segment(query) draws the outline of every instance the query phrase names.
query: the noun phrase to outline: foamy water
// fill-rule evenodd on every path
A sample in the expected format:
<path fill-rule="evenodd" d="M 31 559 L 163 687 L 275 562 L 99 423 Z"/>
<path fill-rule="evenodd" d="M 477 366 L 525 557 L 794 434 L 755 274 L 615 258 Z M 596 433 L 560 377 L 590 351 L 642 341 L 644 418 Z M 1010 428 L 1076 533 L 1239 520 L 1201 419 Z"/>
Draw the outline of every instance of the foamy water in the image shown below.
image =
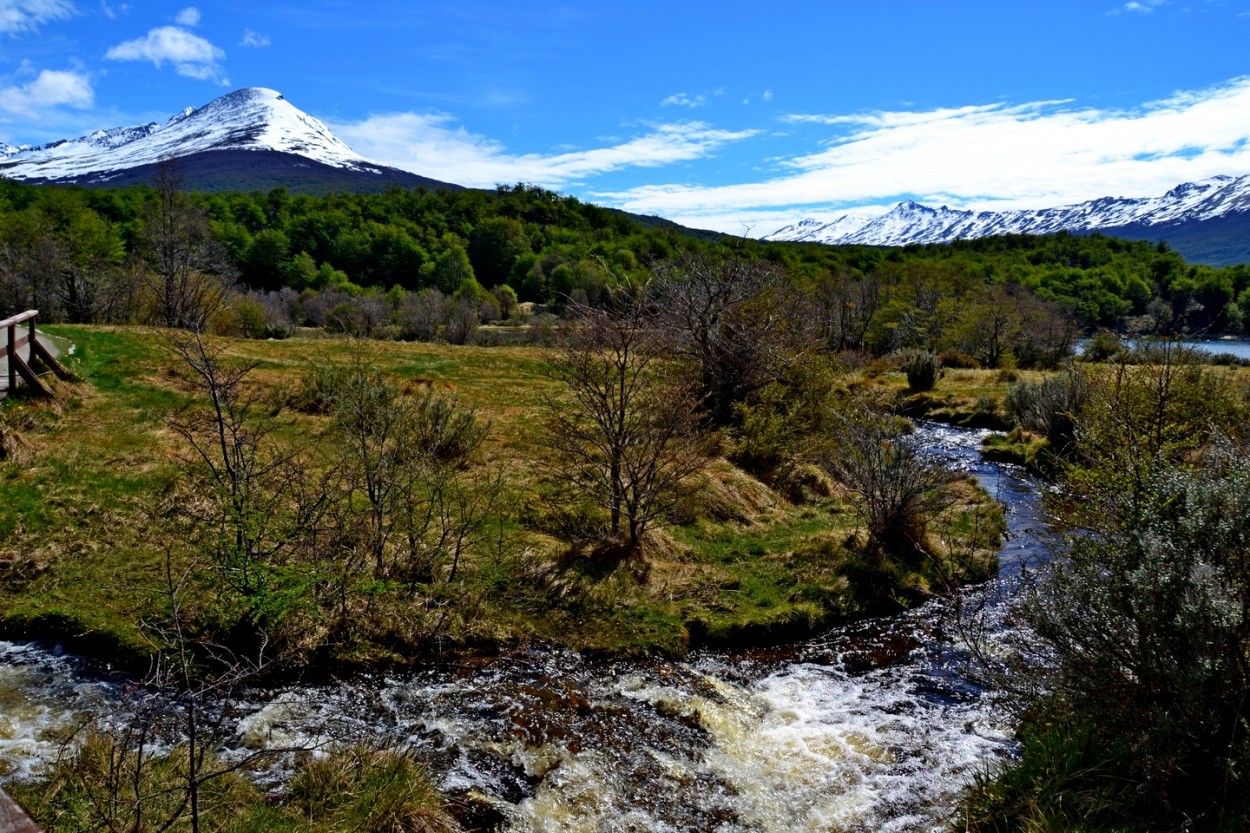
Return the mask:
<path fill-rule="evenodd" d="M 474 669 L 455 669 L 361 679 L 337 685 L 250 692 L 236 706 L 233 754 L 264 747 L 327 747 L 330 743 L 360 741 L 408 746 L 424 756 L 447 791 L 499 808 L 510 832 L 667 831 L 722 833 L 797 833 L 801 831 L 928 831 L 941 829 L 971 774 L 1012 752 L 1011 727 L 991 699 L 963 675 L 964 656 L 948 630 L 949 598 L 902 615 L 841 628 L 783 652 L 704 655 L 685 662 L 595 662 L 558 650 L 528 649 Z M 101 714 L 118 698 L 119 684 L 92 671 L 89 664 L 30 645 L 0 642 L 0 754 L 12 777 L 26 777 L 57 754 L 63 737 L 90 714 Z M 1009 502 L 1012 537 L 1004 551 L 1005 578 L 965 595 L 1001 607 L 1010 590 L 1014 562 L 1038 557 L 1035 486 L 1017 472 L 978 460 L 976 433 L 930 427 L 925 442 Z M 288 772 L 281 761 L 261 777 L 274 786 Z"/>

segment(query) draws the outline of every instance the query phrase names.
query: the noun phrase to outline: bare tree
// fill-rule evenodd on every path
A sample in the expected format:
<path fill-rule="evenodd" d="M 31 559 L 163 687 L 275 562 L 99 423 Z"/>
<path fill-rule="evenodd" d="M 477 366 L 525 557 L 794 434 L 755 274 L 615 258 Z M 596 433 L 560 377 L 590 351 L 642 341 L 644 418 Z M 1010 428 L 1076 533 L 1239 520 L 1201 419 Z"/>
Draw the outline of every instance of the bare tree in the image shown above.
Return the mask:
<path fill-rule="evenodd" d="M 818 282 L 815 288 L 818 321 L 821 331 L 822 340 L 832 349 L 838 351 L 849 349 L 864 350 L 866 336 L 873 316 L 881 304 L 881 291 L 880 282 L 874 274 L 857 276 L 844 269 Z"/>
<path fill-rule="evenodd" d="M 845 431 L 824 461 L 825 469 L 857 497 L 857 506 L 879 555 L 911 555 L 925 552 L 927 519 L 951 505 L 952 497 L 948 488 L 955 478 L 953 472 L 922 454 L 908 436 L 901 433 L 889 419 L 863 408 L 854 408 L 844 419 Z"/>
<path fill-rule="evenodd" d="M 399 322 L 401 339 L 429 342 L 434 340 L 438 333 L 440 320 L 440 314 L 444 300 L 443 294 L 435 288 L 427 287 L 415 293 L 411 292 L 405 293 L 396 315 Z"/>
<path fill-rule="evenodd" d="M 804 327 L 813 318 L 800 305 L 800 295 L 792 290 L 780 268 L 764 261 L 749 261 L 732 254 L 707 255 L 684 252 L 671 261 L 657 267 L 656 305 L 663 311 L 663 323 L 670 332 L 671 349 L 694 363 L 702 406 L 713 425 L 727 425 L 732 419 L 734 406 L 777 378 L 779 368 L 798 354 L 815 339 Z"/>
<path fill-rule="evenodd" d="M 184 472 L 197 487 L 198 500 L 188 502 L 180 511 L 194 521 L 194 533 L 211 555 L 223 588 L 239 593 L 244 601 L 246 619 L 256 626 L 276 622 L 285 612 L 269 603 L 279 598 L 293 604 L 281 586 L 288 581 L 312 581 L 308 577 L 293 578 L 280 567 L 299 554 L 310 564 L 316 553 L 315 543 L 330 497 L 328 483 L 312 475 L 300 449 L 279 451 L 267 439 L 273 426 L 254 416 L 242 383 L 255 364 L 229 362 L 222 356 L 223 348 L 208 345 L 197 330 L 171 339 L 171 348 L 187 370 L 193 390 L 202 396 L 171 417 L 167 423 L 187 444 Z"/>
<path fill-rule="evenodd" d="M 670 371 L 667 334 L 643 291 L 631 294 L 622 290 L 611 293 L 611 305 L 606 311 L 575 303 L 567 308 L 572 321 L 562 342 L 548 357 L 552 375 L 564 384 L 569 399 L 551 398 L 547 401 L 547 442 L 555 453 L 558 470 L 578 495 L 588 498 L 608 511 L 610 533 L 618 539 L 623 533 L 626 552 L 635 551 L 649 527 L 664 520 L 683 495 L 683 480 L 700 469 L 705 459 L 702 437 L 697 425 L 698 397 Z"/>
<path fill-rule="evenodd" d="M 443 302 L 440 312 L 443 327 L 442 336 L 449 344 L 460 345 L 469 344 L 477 333 L 481 318 L 479 306 L 471 300 L 454 297 L 446 297 Z"/>
<path fill-rule="evenodd" d="M 233 282 L 234 269 L 224 248 L 212 235 L 205 213 L 194 205 L 182 190 L 183 182 L 174 162 L 168 160 L 159 164 L 153 179 L 157 199 L 147 210 L 142 234 L 149 267 L 141 272 L 141 280 L 153 299 L 148 320 L 169 327 L 202 329 L 213 314 L 225 304 L 227 290 Z"/>

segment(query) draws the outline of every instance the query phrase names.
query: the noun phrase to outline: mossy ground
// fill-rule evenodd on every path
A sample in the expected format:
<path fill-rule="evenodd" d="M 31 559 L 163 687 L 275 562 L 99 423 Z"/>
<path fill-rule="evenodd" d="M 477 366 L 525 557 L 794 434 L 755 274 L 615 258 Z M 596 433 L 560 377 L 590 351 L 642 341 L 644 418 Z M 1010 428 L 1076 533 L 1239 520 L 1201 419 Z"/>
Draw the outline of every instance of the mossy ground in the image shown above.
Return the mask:
<path fill-rule="evenodd" d="M 296 338 L 282 341 L 218 340 L 232 358 L 256 364 L 246 383 L 258 409 L 274 421 L 277 441 L 314 447 L 324 441 L 327 417 L 294 408 L 306 368 L 358 355 L 412 389 L 428 385 L 473 407 L 491 427 L 481 463 L 504 471 L 506 517 L 499 529 L 499 545 L 477 559 L 451 601 L 452 610 L 437 644 L 465 647 L 535 639 L 559 641 L 574 648 L 615 653 L 682 653 L 694 643 L 728 645 L 785 639 L 826 623 L 921 597 L 950 583 L 983 577 L 991 570 L 997 530 L 988 498 L 965 483 L 966 501 L 931 524 L 932 562 L 892 567 L 887 576 L 867 558 L 853 503 L 836 489 L 795 504 L 719 457 L 709 465 L 684 523 L 652 533 L 641 555 L 618 561 L 576 553 L 551 531 L 540 476 L 546 469 L 540 414 L 545 399 L 560 392 L 544 371 L 543 350 L 531 347 L 476 347 Z M 164 571 L 174 532 L 161 508 L 182 478 L 180 438 L 167 426 L 168 416 L 192 400 L 164 332 L 146 328 L 52 327 L 77 345 L 70 363 L 81 378 L 48 403 L 8 399 L 0 416 L 24 444 L 24 459 L 0 463 L 0 624 L 6 631 L 92 641 L 137 657 L 149 649 L 140 622 L 163 603 Z M 405 662 L 431 647 L 417 628 L 406 630 L 403 598 L 380 599 L 372 611 L 379 628 L 362 627 L 358 641 L 333 648 L 334 659 L 353 662 Z"/>

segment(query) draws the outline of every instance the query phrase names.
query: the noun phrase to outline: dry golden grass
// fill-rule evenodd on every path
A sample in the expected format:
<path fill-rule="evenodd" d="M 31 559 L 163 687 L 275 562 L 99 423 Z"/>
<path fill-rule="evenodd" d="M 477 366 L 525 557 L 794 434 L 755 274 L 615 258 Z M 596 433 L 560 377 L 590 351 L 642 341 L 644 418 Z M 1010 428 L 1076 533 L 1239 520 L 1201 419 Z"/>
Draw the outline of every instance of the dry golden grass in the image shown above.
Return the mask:
<path fill-rule="evenodd" d="M 773 634 L 853 611 L 846 572 L 854 562 L 856 518 L 844 494 L 816 472 L 801 484 L 809 502 L 798 506 L 722 458 L 714 460 L 703 473 L 704 486 L 682 525 L 652 531 L 641 556 L 619 562 L 569 554 L 570 546 L 524 519 L 546 511 L 540 477 L 548 472 L 541 429 L 544 403 L 561 389 L 544 371 L 543 350 L 531 347 L 470 347 L 297 337 L 282 341 L 212 339 L 225 358 L 255 365 L 244 384 L 256 412 L 273 422 L 273 440 L 310 449 L 327 444 L 328 416 L 295 408 L 308 368 L 362 360 L 414 391 L 429 385 L 471 407 L 492 427 L 481 453 L 483 466 L 504 471 L 506 514 L 503 552 L 465 566 L 468 584 L 453 598 L 406 602 L 397 597 L 371 602 L 369 619 L 386 647 L 342 646 L 342 652 L 359 659 L 418 650 L 431 605 L 455 604 L 441 637 L 459 643 L 538 637 L 560 640 L 576 647 L 618 651 L 681 651 L 689 639 L 688 624 L 697 623 L 713 641 L 756 630 Z M 163 331 L 143 328 L 64 327 L 57 330 L 78 344 L 74 364 L 84 381 L 64 389 L 54 405 L 6 404 L 3 419 L 33 449 L 26 462 L 0 467 L 0 608 L 7 626 L 101 634 L 127 650 L 144 650 L 139 620 L 161 602 L 166 550 L 180 550 L 169 508 L 184 498 L 181 472 L 186 450 L 166 421 L 192 400 L 193 390 Z M 984 374 L 961 371 L 958 380 L 969 392 L 990 382 Z M 384 628 L 382 620 L 409 625 Z M 893 385 L 889 376 L 872 384 Z"/>

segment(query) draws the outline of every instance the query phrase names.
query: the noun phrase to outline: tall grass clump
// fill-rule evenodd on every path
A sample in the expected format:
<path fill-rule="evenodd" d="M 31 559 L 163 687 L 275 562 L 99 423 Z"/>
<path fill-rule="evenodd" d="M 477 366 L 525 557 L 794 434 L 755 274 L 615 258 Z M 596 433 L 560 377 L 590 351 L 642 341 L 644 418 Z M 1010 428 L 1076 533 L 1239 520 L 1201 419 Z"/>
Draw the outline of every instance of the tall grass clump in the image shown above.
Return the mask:
<path fill-rule="evenodd" d="M 375 833 L 457 833 L 461 828 L 445 806 L 443 798 L 432 782 L 425 767 L 411 753 L 395 750 L 379 751 L 356 747 L 336 751 L 325 757 L 310 761 L 290 784 L 287 799 L 288 810 L 311 824 L 312 829 L 329 833 L 368 831 Z"/>
<path fill-rule="evenodd" d="M 906 349 L 895 354 L 895 359 L 900 369 L 906 375 L 909 392 L 925 392 L 934 388 L 940 376 L 941 366 L 941 360 L 937 354 L 929 350 L 917 349 Z"/>
<path fill-rule="evenodd" d="M 1023 380 L 1013 383 L 1008 389 L 1005 399 L 1005 406 L 1010 417 L 1016 426 L 1034 431 L 1047 439 L 1057 452 L 1068 448 L 1074 440 L 1078 415 L 1090 398 L 1091 380 L 1085 372 L 1072 366 L 1039 382 Z"/>

